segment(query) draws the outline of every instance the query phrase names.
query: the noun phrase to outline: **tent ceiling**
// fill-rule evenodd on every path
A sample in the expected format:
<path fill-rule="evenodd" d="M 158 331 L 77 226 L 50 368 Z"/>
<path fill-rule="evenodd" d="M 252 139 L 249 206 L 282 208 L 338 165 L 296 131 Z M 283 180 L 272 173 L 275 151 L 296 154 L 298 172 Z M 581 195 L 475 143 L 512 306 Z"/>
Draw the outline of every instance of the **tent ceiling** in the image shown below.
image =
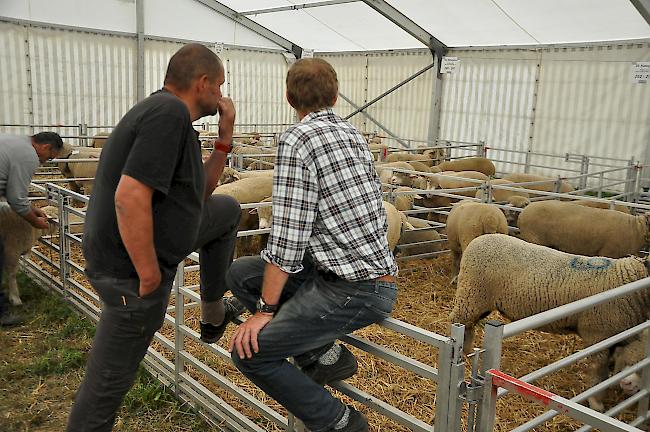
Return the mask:
<path fill-rule="evenodd" d="M 650 38 L 650 26 L 629 0 L 394 0 L 386 1 L 425 30 L 450 47 L 508 45 L 530 45 L 606 41 Z M 411 48 L 423 48 L 422 44 L 366 5 L 363 1 L 247 15 L 247 17 L 301 46 L 319 51 L 348 51 Z M 323 0 L 221 0 L 223 4 L 238 12 L 319 3 Z"/>

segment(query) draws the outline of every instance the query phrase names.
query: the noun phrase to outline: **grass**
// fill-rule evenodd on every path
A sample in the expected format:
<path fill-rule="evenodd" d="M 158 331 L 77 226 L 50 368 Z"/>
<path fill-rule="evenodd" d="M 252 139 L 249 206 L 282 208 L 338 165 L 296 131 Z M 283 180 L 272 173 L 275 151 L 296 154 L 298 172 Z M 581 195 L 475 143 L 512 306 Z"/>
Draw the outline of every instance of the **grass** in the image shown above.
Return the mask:
<path fill-rule="evenodd" d="M 63 431 L 77 389 L 83 377 L 87 355 L 94 335 L 94 324 L 78 314 L 63 300 L 47 292 L 24 275 L 19 275 L 18 282 L 24 305 L 14 310 L 26 318 L 26 324 L 11 328 L 0 328 L 0 428 L 1 432 Z M 116 420 L 115 431 L 173 431 L 200 432 L 212 430 L 190 407 L 176 400 L 172 392 L 141 368 L 133 387 L 126 397 Z"/>

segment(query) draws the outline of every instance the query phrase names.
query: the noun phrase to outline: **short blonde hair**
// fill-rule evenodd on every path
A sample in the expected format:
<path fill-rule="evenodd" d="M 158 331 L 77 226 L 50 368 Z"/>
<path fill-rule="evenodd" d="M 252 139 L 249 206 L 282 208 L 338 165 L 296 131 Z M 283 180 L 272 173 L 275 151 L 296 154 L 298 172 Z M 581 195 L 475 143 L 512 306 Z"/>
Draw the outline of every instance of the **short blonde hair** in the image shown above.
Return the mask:
<path fill-rule="evenodd" d="M 292 107 L 299 111 L 309 113 L 333 106 L 338 95 L 338 82 L 336 73 L 332 66 L 324 60 L 318 58 L 300 59 L 292 65 L 288 71 L 286 80 L 287 90 L 287 98 Z"/>

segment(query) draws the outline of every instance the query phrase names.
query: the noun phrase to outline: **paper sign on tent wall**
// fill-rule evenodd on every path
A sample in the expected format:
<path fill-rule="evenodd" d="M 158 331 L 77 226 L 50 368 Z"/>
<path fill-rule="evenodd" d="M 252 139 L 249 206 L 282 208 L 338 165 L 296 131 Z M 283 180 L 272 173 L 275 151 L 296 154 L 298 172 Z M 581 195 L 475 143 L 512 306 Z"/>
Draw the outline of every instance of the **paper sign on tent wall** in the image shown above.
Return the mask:
<path fill-rule="evenodd" d="M 632 65 L 632 84 L 647 84 L 650 80 L 650 62 L 637 62 Z"/>
<path fill-rule="evenodd" d="M 313 58 L 314 56 L 314 50 L 312 49 L 303 49 L 302 52 L 301 58 Z"/>
<path fill-rule="evenodd" d="M 224 49 L 224 43 L 222 42 L 215 42 L 214 47 L 214 52 L 218 55 L 222 53 Z"/>
<path fill-rule="evenodd" d="M 448 57 L 444 56 L 446 57 L 442 57 L 441 67 L 440 68 L 440 72 L 441 74 L 452 73 L 457 69 L 459 62 L 459 58 L 457 57 Z"/>

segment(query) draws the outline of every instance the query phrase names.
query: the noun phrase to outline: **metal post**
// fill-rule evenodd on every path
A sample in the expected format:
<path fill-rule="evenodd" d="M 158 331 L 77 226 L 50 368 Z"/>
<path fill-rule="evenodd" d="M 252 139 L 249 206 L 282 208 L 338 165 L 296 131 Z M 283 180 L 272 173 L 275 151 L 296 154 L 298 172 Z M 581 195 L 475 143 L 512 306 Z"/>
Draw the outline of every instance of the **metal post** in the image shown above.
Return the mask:
<path fill-rule="evenodd" d="M 587 186 L 587 176 L 589 169 L 589 157 L 586 155 L 582 155 L 581 167 L 581 171 L 580 173 L 583 177 L 580 178 L 579 189 L 585 189 Z"/>
<path fill-rule="evenodd" d="M 501 357 L 503 336 L 503 323 L 495 320 L 488 320 L 485 325 L 485 330 L 483 343 L 484 355 L 482 364 L 480 368 L 480 375 L 485 378 L 482 401 L 477 410 L 477 424 L 479 427 L 478 432 L 493 432 L 496 419 L 496 409 L 497 393 L 496 388 L 493 389 L 491 379 L 486 372 L 491 369 L 499 369 Z"/>
<path fill-rule="evenodd" d="M 33 81 L 31 48 L 30 45 L 30 29 L 31 25 L 25 25 L 25 34 L 24 45 L 25 49 L 26 71 L 27 99 L 28 98 L 29 119 L 28 120 L 31 134 L 35 133 L 34 125 L 35 121 L 34 110 L 33 91 L 33 87 L 32 83 Z"/>
<path fill-rule="evenodd" d="M 434 72 L 432 76 L 433 81 L 432 90 L 430 112 L 430 119 L 427 140 L 429 142 L 435 142 L 439 137 L 439 128 L 441 109 L 442 76 L 439 72 L 441 59 L 435 52 L 432 51 L 434 63 Z"/>
<path fill-rule="evenodd" d="M 624 191 L 624 195 L 623 200 L 629 201 L 628 197 L 632 194 L 632 190 L 633 186 L 632 184 L 634 180 L 634 174 L 635 162 L 634 158 L 631 158 L 628 163 L 628 169 L 626 175 L 626 181 Z"/>
<path fill-rule="evenodd" d="M 598 198 L 602 198 L 603 192 L 604 174 L 602 171 L 599 176 L 599 181 L 598 194 Z"/>
<path fill-rule="evenodd" d="M 69 202 L 69 198 L 58 192 L 57 196 L 57 200 L 59 216 L 59 263 L 60 269 L 59 273 L 62 285 L 62 289 L 65 297 L 68 298 L 67 285 L 68 273 L 67 262 L 70 254 L 69 247 L 66 235 L 68 231 L 68 221 L 67 212 L 65 211 L 65 207 Z"/>
<path fill-rule="evenodd" d="M 650 365 L 642 369 L 641 376 L 640 391 L 646 390 L 646 392 L 650 392 Z M 637 412 L 639 417 L 642 416 L 646 419 L 648 414 L 649 404 L 649 400 L 650 396 L 646 395 L 643 399 L 639 401 L 638 408 Z M 641 335 L 642 341 L 645 336 L 645 356 L 646 358 L 650 357 L 650 333 L 646 332 L 642 333 Z"/>
<path fill-rule="evenodd" d="M 525 156 L 525 160 L 524 171 L 525 173 L 529 173 L 530 172 L 531 156 L 532 158 L 531 150 L 528 150 Z"/>
<path fill-rule="evenodd" d="M 450 431 L 448 424 L 449 418 L 450 396 L 449 392 L 451 385 L 451 366 L 453 355 L 453 349 L 452 342 L 448 341 L 441 346 L 438 351 L 438 374 L 435 410 L 435 414 L 434 431 Z"/>
<path fill-rule="evenodd" d="M 641 178 L 642 166 L 636 163 L 635 168 L 636 172 L 635 174 L 634 187 L 632 197 L 632 202 L 637 203 L 639 202 L 640 194 L 640 182 Z"/>
<path fill-rule="evenodd" d="M 136 0 L 136 19 L 137 41 L 137 58 L 136 65 L 137 69 L 136 74 L 137 100 L 139 101 L 145 99 L 144 66 L 144 11 L 144 4 L 145 0 Z"/>
<path fill-rule="evenodd" d="M 453 350 L 452 352 L 450 376 L 449 397 L 449 407 L 447 413 L 448 421 L 447 423 L 448 431 L 453 432 L 457 432 L 461 431 L 462 400 L 460 396 L 461 386 L 464 382 L 465 364 L 463 356 L 464 336 L 465 326 L 460 324 L 452 324 L 450 334 L 451 334 Z"/>
<path fill-rule="evenodd" d="M 477 148 L 476 152 L 476 156 L 481 157 L 486 157 L 487 153 L 486 141 L 482 140 L 480 142 L 479 140 L 479 145 Z"/>
<path fill-rule="evenodd" d="M 175 353 L 174 387 L 174 391 L 177 398 L 180 397 L 182 376 L 184 372 L 184 361 L 180 353 L 184 350 L 184 336 L 180 327 L 184 325 L 184 297 L 182 291 L 184 284 L 184 267 L 185 263 L 184 260 L 179 263 L 175 277 L 174 284 L 175 306 L 175 314 L 174 325 L 175 333 L 174 337 L 175 345 L 174 355 Z"/>

